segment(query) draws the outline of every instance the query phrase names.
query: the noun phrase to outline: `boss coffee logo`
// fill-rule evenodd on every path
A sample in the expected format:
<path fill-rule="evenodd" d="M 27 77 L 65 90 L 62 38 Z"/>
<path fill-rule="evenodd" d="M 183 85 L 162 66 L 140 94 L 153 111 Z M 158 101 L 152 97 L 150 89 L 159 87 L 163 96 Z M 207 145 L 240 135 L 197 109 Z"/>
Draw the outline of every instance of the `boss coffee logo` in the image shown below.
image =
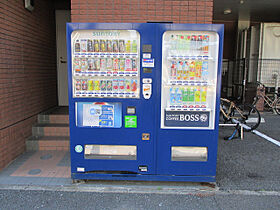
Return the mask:
<path fill-rule="evenodd" d="M 209 125 L 209 112 L 202 112 L 182 111 L 165 111 L 165 115 L 164 124 L 165 126 L 174 127 L 208 127 Z"/>

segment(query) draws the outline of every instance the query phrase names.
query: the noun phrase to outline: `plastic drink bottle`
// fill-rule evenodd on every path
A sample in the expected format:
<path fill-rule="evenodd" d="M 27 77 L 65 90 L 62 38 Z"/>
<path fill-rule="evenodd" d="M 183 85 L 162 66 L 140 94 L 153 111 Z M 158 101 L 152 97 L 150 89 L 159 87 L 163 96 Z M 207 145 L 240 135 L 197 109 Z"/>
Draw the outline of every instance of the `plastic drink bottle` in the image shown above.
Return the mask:
<path fill-rule="evenodd" d="M 94 89 L 95 91 L 99 91 L 100 89 L 100 81 L 99 80 L 95 80 L 94 83 Z"/>
<path fill-rule="evenodd" d="M 131 51 L 131 43 L 129 39 L 126 43 L 126 53 L 130 53 Z"/>
<path fill-rule="evenodd" d="M 197 80 L 200 80 L 201 78 L 202 64 L 202 62 L 200 61 L 196 61 L 195 67 L 196 65 L 195 70 L 196 68 L 195 76 Z"/>
<path fill-rule="evenodd" d="M 112 52 L 112 41 L 110 40 L 106 40 L 106 48 L 107 52 Z"/>
<path fill-rule="evenodd" d="M 125 41 L 123 40 L 119 40 L 119 52 L 124 53 L 125 51 Z"/>
<path fill-rule="evenodd" d="M 100 52 L 106 52 L 105 40 L 100 40 Z"/>
<path fill-rule="evenodd" d="M 89 52 L 93 52 L 93 44 L 92 40 L 88 39 L 90 40 L 87 40 L 87 51 Z"/>
<path fill-rule="evenodd" d="M 176 88 L 176 102 L 175 103 L 179 105 L 183 104 L 182 103 L 182 93 L 180 88 Z"/>
<path fill-rule="evenodd" d="M 175 79 L 176 77 L 176 72 L 177 64 L 175 60 L 174 59 L 171 63 L 171 75 L 170 75 L 172 79 Z"/>
<path fill-rule="evenodd" d="M 173 105 L 175 104 L 175 99 L 176 95 L 175 90 L 174 88 L 170 88 L 170 104 Z"/>
<path fill-rule="evenodd" d="M 203 86 L 201 89 L 201 104 L 205 106 L 203 107 L 206 107 L 207 99 L 207 86 Z"/>
<path fill-rule="evenodd" d="M 94 40 L 94 52 L 99 52 L 100 51 L 99 46 L 99 40 Z"/>
<path fill-rule="evenodd" d="M 100 61 L 100 71 L 106 71 L 106 58 L 101 58 Z"/>
<path fill-rule="evenodd" d="M 107 80 L 107 86 L 106 84 L 107 88 L 106 86 L 107 91 L 112 91 L 112 80 Z"/>
<path fill-rule="evenodd" d="M 190 80 L 194 80 L 195 78 L 195 61 L 191 61 L 190 63 L 189 78 Z"/>
<path fill-rule="evenodd" d="M 205 81 L 209 78 L 207 78 L 208 76 L 208 61 L 203 61 L 202 64 L 202 80 Z"/>
<path fill-rule="evenodd" d="M 119 71 L 124 71 L 125 69 L 125 59 L 123 58 L 119 58 Z"/>
<path fill-rule="evenodd" d="M 188 92 L 187 88 L 182 88 L 182 103 L 185 105 L 189 104 L 188 103 Z"/>
<path fill-rule="evenodd" d="M 183 62 L 182 61 L 178 61 L 177 66 L 177 70 L 176 74 L 177 78 L 176 79 L 180 80 L 182 76 L 183 66 Z"/>
<path fill-rule="evenodd" d="M 75 47 L 75 52 L 80 52 L 80 45 L 79 40 L 76 40 Z"/>
<path fill-rule="evenodd" d="M 195 92 L 195 104 L 198 105 L 199 105 L 201 101 L 200 88 L 199 86 L 196 86 L 194 90 Z"/>
<path fill-rule="evenodd" d="M 137 80 L 133 80 L 135 79 L 131 80 L 131 91 L 136 92 L 137 90 Z"/>
<path fill-rule="evenodd" d="M 119 79 L 119 92 L 124 92 L 125 86 L 125 80 L 123 79 Z"/>
<path fill-rule="evenodd" d="M 118 92 L 119 87 L 119 83 L 118 79 L 113 79 L 112 84 L 113 88 L 113 92 Z"/>
<path fill-rule="evenodd" d="M 132 47 L 132 53 L 137 53 L 137 44 L 136 40 L 133 40 Z"/>
<path fill-rule="evenodd" d="M 189 101 L 190 107 L 193 107 L 194 103 L 194 88 L 191 86 L 189 90 Z"/>
<path fill-rule="evenodd" d="M 131 81 L 127 79 L 125 81 L 125 90 L 126 92 L 130 92 L 131 90 Z"/>
<path fill-rule="evenodd" d="M 112 71 L 113 65 L 113 63 L 112 58 L 108 58 L 107 57 L 106 62 L 107 71 Z"/>
<path fill-rule="evenodd" d="M 130 58 L 126 58 L 125 61 L 125 71 L 131 71 L 132 69 L 132 62 Z"/>
<path fill-rule="evenodd" d="M 132 58 L 132 71 L 137 71 L 137 59 L 136 58 Z"/>
<path fill-rule="evenodd" d="M 175 35 L 171 35 L 170 44 L 171 45 L 170 48 L 171 50 L 175 50 L 176 48 L 176 36 Z"/>
<path fill-rule="evenodd" d="M 93 80 L 88 80 L 88 90 L 91 91 L 93 90 Z"/>

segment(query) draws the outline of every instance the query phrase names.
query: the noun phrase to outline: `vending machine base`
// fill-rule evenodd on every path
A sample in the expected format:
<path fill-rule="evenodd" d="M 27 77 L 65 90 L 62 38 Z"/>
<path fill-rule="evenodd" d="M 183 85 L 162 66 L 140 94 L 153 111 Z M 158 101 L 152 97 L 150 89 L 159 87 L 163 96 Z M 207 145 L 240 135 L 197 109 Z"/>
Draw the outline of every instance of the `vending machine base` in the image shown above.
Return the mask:
<path fill-rule="evenodd" d="M 140 181 L 162 181 L 183 182 L 214 182 L 216 181 L 215 176 L 185 176 L 165 175 L 151 175 L 131 174 L 101 174 L 81 173 L 72 173 L 72 177 L 73 181 L 80 180 L 119 180 Z"/>

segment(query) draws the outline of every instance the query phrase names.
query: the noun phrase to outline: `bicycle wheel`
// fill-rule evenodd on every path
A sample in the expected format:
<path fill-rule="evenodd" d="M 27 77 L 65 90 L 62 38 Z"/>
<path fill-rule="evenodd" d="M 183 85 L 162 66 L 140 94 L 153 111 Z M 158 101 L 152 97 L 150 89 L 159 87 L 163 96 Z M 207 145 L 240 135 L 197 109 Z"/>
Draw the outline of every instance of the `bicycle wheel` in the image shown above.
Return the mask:
<path fill-rule="evenodd" d="M 230 117 L 233 115 L 232 110 L 231 110 L 231 113 L 229 113 L 230 103 L 228 101 L 222 100 L 220 101 L 220 118 L 219 121 L 220 121 L 220 123 L 226 123 L 230 121 Z M 228 115 L 228 117 L 227 116 L 225 116 L 225 114 Z M 221 111 L 222 108 L 223 112 Z M 222 113 L 224 112 L 225 114 Z"/>
<path fill-rule="evenodd" d="M 278 98 L 275 104 L 274 109 L 277 114 L 280 115 L 280 98 Z"/>
<path fill-rule="evenodd" d="M 241 104 L 243 105 L 238 105 L 233 111 L 232 123 L 237 123 L 234 121 L 236 120 L 239 122 L 246 125 L 244 128 L 245 131 L 251 131 L 255 129 L 259 126 L 261 119 L 260 113 L 258 111 L 255 107 L 249 104 Z M 235 120 L 233 120 L 234 118 Z"/>

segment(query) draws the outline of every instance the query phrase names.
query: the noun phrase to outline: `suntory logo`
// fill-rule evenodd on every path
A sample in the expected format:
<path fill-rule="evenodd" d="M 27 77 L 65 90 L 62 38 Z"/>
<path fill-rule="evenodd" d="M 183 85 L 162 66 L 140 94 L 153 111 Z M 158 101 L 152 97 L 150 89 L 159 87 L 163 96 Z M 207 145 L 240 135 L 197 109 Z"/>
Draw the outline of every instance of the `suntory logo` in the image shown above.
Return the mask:
<path fill-rule="evenodd" d="M 94 33 L 93 31 L 93 36 L 104 36 L 115 37 L 120 36 L 120 32 L 116 31 L 95 31 Z"/>

